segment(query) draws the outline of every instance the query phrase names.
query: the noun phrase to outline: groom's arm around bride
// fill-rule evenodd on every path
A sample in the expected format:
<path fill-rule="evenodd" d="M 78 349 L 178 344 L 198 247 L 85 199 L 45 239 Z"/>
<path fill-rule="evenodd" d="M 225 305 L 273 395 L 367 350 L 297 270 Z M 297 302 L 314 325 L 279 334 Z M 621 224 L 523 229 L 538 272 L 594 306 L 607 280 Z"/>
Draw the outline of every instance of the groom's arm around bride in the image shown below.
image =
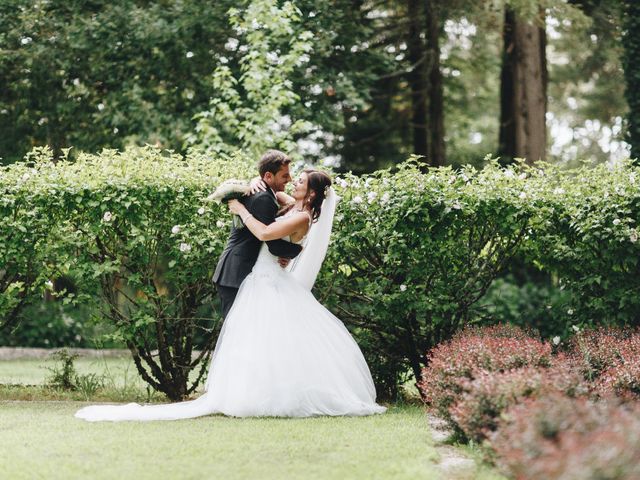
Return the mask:
<path fill-rule="evenodd" d="M 222 303 L 222 315 L 226 316 L 232 305 L 241 283 L 251 271 L 257 259 L 262 243 L 246 228 L 237 228 L 233 227 L 226 246 L 217 264 L 213 279 Z M 259 172 L 261 177 L 269 187 L 263 191 L 242 199 L 242 203 L 255 218 L 266 225 L 274 222 L 279 208 L 274 191 L 282 191 L 284 187 L 290 180 L 289 167 L 290 159 L 283 153 L 272 149 L 262 157 L 259 164 Z M 274 240 L 266 242 L 271 253 L 278 257 L 291 259 L 297 256 L 302 248 L 298 245 L 282 240 Z"/>

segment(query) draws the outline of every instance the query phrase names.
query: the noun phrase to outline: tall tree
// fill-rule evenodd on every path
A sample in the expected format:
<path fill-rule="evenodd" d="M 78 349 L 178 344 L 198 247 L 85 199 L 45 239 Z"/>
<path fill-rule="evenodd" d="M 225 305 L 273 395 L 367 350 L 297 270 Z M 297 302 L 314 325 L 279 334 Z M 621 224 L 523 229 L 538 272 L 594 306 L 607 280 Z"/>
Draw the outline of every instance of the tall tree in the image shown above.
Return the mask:
<path fill-rule="evenodd" d="M 525 158 L 529 164 L 546 158 L 546 116 L 547 99 L 546 36 L 544 26 L 544 14 L 542 10 L 535 21 L 521 17 L 509 5 L 505 9 L 503 32 L 503 60 L 501 78 L 501 101 L 499 147 L 499 155 L 509 158 Z"/>
<path fill-rule="evenodd" d="M 429 152 L 429 144 L 428 139 L 429 133 L 427 121 L 427 91 L 428 87 L 426 69 L 426 59 L 427 55 L 423 38 L 423 24 L 421 20 L 423 16 L 422 0 L 407 0 L 407 19 L 408 23 L 407 36 L 408 58 L 410 63 L 408 76 L 408 80 L 411 92 L 411 123 L 413 138 L 413 153 L 418 155 L 427 156 Z"/>
<path fill-rule="evenodd" d="M 624 48 L 623 61 L 623 65 L 626 83 L 626 87 L 625 96 L 629 105 L 628 122 L 628 140 L 631 145 L 631 157 L 639 161 L 640 157 L 640 3 L 636 0 L 625 0 L 623 3 L 623 11 L 624 33 L 623 42 Z"/>
<path fill-rule="evenodd" d="M 444 115 L 444 89 L 440 58 L 441 54 L 440 47 L 440 37 L 442 30 L 441 17 L 442 6 L 439 0 L 426 0 L 425 16 L 426 20 L 426 32 L 428 84 L 429 100 L 429 131 L 430 137 L 428 157 L 431 165 L 436 166 L 444 165 L 446 161 Z"/>

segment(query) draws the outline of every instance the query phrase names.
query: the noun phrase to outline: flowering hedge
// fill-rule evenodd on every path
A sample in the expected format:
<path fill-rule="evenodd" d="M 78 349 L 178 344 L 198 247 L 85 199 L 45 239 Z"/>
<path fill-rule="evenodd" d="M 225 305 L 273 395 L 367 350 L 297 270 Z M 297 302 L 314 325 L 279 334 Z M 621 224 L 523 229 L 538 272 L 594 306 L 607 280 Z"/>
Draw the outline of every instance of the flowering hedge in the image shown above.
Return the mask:
<path fill-rule="evenodd" d="M 532 233 L 531 241 L 526 244 L 530 259 L 558 277 L 560 287 L 572 291 L 572 304 L 568 305 L 566 311 L 570 321 L 597 324 L 605 322 L 638 325 L 640 320 L 640 225 L 640 168 L 630 163 L 621 162 L 617 164 L 604 164 L 591 168 L 563 171 L 548 166 L 545 171 L 546 184 L 542 194 L 550 201 L 544 220 L 537 224 Z"/>
<path fill-rule="evenodd" d="M 556 320 L 555 334 L 566 334 L 571 324 L 594 324 L 609 322 L 636 324 L 640 319 L 640 246 L 636 224 L 640 219 L 640 190 L 636 184 L 640 169 L 629 163 L 565 171 L 547 165 L 502 167 L 491 161 L 483 170 L 438 168 L 424 173 L 411 160 L 392 171 L 382 171 L 366 177 L 345 176 L 336 182 L 342 199 L 338 212 L 333 243 L 317 290 L 334 311 L 354 329 L 369 358 L 381 393 L 394 396 L 396 386 L 405 380 L 403 373 L 409 371 L 419 380 L 425 352 L 452 336 L 461 326 L 484 315 L 480 300 L 503 267 L 517 255 L 557 278 L 557 288 L 571 291 L 564 310 Z"/>
<path fill-rule="evenodd" d="M 415 162 L 410 161 L 391 171 L 384 171 L 362 178 L 347 175 L 336 182 L 342 201 L 339 207 L 334 238 L 319 289 L 326 302 L 355 329 L 370 360 L 382 394 L 393 396 L 397 385 L 403 381 L 402 374 L 409 370 L 419 380 L 426 351 L 451 336 L 474 316 L 477 303 L 501 270 L 520 249 L 543 206 L 534 192 L 540 187 L 535 183 L 527 184 L 528 173 L 506 175 L 495 162 L 480 172 L 469 168 L 456 173 L 450 168 L 442 168 L 423 173 Z"/>
<path fill-rule="evenodd" d="M 412 159 L 390 170 L 359 178 L 348 174 L 336 178 L 335 187 L 342 200 L 338 206 L 332 244 L 314 292 L 348 325 L 365 351 L 381 396 L 393 396 L 409 371 L 418 380 L 426 363 L 425 352 L 453 336 L 460 327 L 483 315 L 479 301 L 499 273 L 516 254 L 555 274 L 561 287 L 573 290 L 564 320 L 577 324 L 604 321 L 637 322 L 640 309 L 640 282 L 636 223 L 640 212 L 639 192 L 635 187 L 640 170 L 628 164 L 565 172 L 546 166 L 533 168 L 517 165 L 505 168 L 492 161 L 483 170 L 442 168 L 425 171 Z M 255 161 L 238 156 L 224 161 L 195 153 L 186 158 L 147 147 L 123 152 L 105 151 L 98 155 L 80 155 L 75 164 L 62 159 L 54 163 L 47 149 L 34 150 L 25 162 L 2 168 L 0 175 L 4 221 L 0 228 L 0 313 L 7 324 L 25 303 L 51 289 L 53 279 L 66 275 L 78 285 L 78 291 L 55 292 L 69 301 L 86 302 L 100 293 L 101 317 L 116 327 L 116 335 L 127 343 L 145 380 L 174 398 L 186 396 L 198 382 L 186 387 L 188 371 L 204 364 L 215 338 L 216 314 L 211 312 L 211 275 L 228 233 L 227 209 L 203 200 L 222 179 L 255 175 Z M 195 360 L 190 358 L 197 332 L 203 332 L 203 356 Z"/>
<path fill-rule="evenodd" d="M 46 268 L 39 272 L 40 283 L 32 282 L 33 288 L 49 288 L 52 284 L 41 280 L 47 275 L 66 275 L 72 277 L 77 289 L 77 293 L 57 292 L 61 296 L 78 302 L 90 301 L 95 291 L 100 292 L 101 317 L 115 327 L 115 335 L 128 346 L 141 376 L 151 385 L 173 399 L 180 399 L 193 392 L 202 378 L 215 338 L 212 333 L 218 318 L 211 311 L 212 292 L 211 275 L 228 233 L 228 214 L 225 207 L 206 201 L 206 197 L 224 177 L 248 177 L 251 163 L 239 158 L 223 162 L 197 155 L 184 159 L 180 156 L 146 147 L 125 152 L 105 151 L 99 155 L 81 155 L 74 164 L 63 160 L 54 163 L 48 150 L 41 150 L 31 158 L 32 163 L 5 167 L 3 181 L 10 175 L 21 179 L 16 184 L 16 196 L 33 211 L 39 222 L 35 228 L 27 224 L 17 244 L 44 237 L 35 247 L 38 261 L 42 255 L 50 259 L 54 268 Z M 199 356 L 192 359 L 195 335 L 204 328 L 208 333 Z M 189 372 L 199 365 L 200 369 L 194 381 L 189 385 Z M 30 261 L 31 250 L 17 255 L 24 262 Z M 6 289 L 3 294 L 9 298 L 16 293 Z"/>

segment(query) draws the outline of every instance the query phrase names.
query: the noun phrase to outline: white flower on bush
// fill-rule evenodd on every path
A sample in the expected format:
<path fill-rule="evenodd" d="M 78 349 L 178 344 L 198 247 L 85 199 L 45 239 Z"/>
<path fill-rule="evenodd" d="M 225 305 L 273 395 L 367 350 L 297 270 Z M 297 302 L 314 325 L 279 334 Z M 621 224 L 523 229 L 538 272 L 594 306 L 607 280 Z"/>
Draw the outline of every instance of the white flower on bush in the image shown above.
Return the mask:
<path fill-rule="evenodd" d="M 561 195 L 565 193 L 565 190 L 562 188 L 559 187 L 554 189 L 553 193 L 557 195 Z"/>
<path fill-rule="evenodd" d="M 205 209 L 204 207 L 200 207 L 197 212 L 198 212 L 199 215 L 203 215 L 205 213 Z"/>
<path fill-rule="evenodd" d="M 405 292 L 407 290 L 407 286 L 403 284 L 399 286 L 399 288 L 401 292 Z"/>
<path fill-rule="evenodd" d="M 527 179 L 525 178 L 527 177 L 526 173 L 522 173 L 517 177 L 521 180 Z"/>
<path fill-rule="evenodd" d="M 515 175 L 514 172 L 510 169 L 506 169 L 504 172 L 504 176 L 508 178 L 512 178 L 516 176 Z"/>
<path fill-rule="evenodd" d="M 452 206 L 452 208 L 458 210 L 462 209 L 462 207 L 460 203 L 456 201 Z"/>
<path fill-rule="evenodd" d="M 519 198 L 521 199 L 525 199 L 527 196 L 526 192 L 522 191 L 521 193 L 520 191 Z"/>
<path fill-rule="evenodd" d="M 576 325 L 572 325 L 572 330 L 577 333 L 580 332 L 580 328 Z"/>
<path fill-rule="evenodd" d="M 390 194 L 389 192 L 385 192 L 381 198 L 381 203 L 385 204 L 389 202 L 390 200 Z"/>
<path fill-rule="evenodd" d="M 111 212 L 110 211 L 106 211 L 103 215 L 103 221 L 105 222 L 109 222 L 112 220 L 113 216 Z"/>
<path fill-rule="evenodd" d="M 239 44 L 239 40 L 231 37 L 227 41 L 224 45 L 225 49 L 233 51 L 237 49 Z"/>
<path fill-rule="evenodd" d="M 360 204 L 364 201 L 363 200 L 361 196 L 357 196 L 353 198 L 352 203 L 356 204 Z"/>
<path fill-rule="evenodd" d="M 367 195 L 367 199 L 369 204 L 373 203 L 375 200 L 377 196 L 377 193 L 375 192 L 369 192 Z"/>
<path fill-rule="evenodd" d="M 217 222 L 216 220 L 216 225 L 218 228 L 222 228 L 226 225 L 225 224 L 223 221 L 219 220 Z"/>
<path fill-rule="evenodd" d="M 344 188 L 348 187 L 348 183 L 345 179 L 341 178 L 337 178 L 339 179 L 336 179 L 336 183 L 342 188 Z"/>
<path fill-rule="evenodd" d="M 559 336 L 554 336 L 552 340 L 553 344 L 557 346 L 558 344 L 559 346 L 560 340 L 561 340 Z"/>
<path fill-rule="evenodd" d="M 637 242 L 639 237 L 638 233 L 636 229 L 631 229 L 629 234 L 629 238 L 630 242 L 635 243 Z"/>
<path fill-rule="evenodd" d="M 187 243 L 180 243 L 179 250 L 184 253 L 190 252 L 191 250 L 191 245 Z"/>
<path fill-rule="evenodd" d="M 612 223 L 614 224 L 612 225 L 619 225 L 621 222 L 621 220 L 617 218 L 615 219 L 614 219 Z"/>
<path fill-rule="evenodd" d="M 172 234 L 176 234 L 180 233 L 181 229 L 179 225 L 174 225 L 171 230 Z"/>
<path fill-rule="evenodd" d="M 52 281 L 50 280 L 49 280 L 45 282 L 46 289 L 53 290 L 53 286 L 54 286 Z"/>
<path fill-rule="evenodd" d="M 574 311 L 573 309 L 568 309 L 567 312 L 568 315 L 573 315 Z"/>

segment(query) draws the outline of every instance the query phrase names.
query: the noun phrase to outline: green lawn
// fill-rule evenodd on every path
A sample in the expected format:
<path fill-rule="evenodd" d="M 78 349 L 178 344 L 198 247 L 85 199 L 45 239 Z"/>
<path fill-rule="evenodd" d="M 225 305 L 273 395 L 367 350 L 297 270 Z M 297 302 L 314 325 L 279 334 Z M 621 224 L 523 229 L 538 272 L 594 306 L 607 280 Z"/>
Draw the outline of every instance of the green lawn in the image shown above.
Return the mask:
<path fill-rule="evenodd" d="M 0 362 L 0 479 L 65 478 L 183 479 L 188 478 L 253 479 L 413 479 L 417 478 L 455 480 L 502 478 L 484 467 L 468 467 L 460 471 L 445 471 L 437 465 L 442 459 L 432 441 L 424 410 L 419 406 L 392 406 L 386 414 L 360 418 L 262 419 L 238 419 L 216 416 L 170 422 L 89 423 L 72 417 L 76 410 L 89 403 L 69 400 L 78 397 L 58 394 L 43 385 L 49 373 L 43 366 L 53 366 L 53 360 L 18 360 Z M 139 380 L 130 360 L 125 358 L 83 359 L 75 361 L 77 372 L 105 375 L 110 382 L 124 387 L 119 390 L 112 388 L 92 400 L 141 401 L 144 383 Z M 15 401 L 15 399 L 40 399 L 57 398 L 65 401 Z M 41 386 L 24 388 L 14 384 Z"/>
<path fill-rule="evenodd" d="M 148 478 L 153 479 L 176 478 L 249 478 L 272 479 L 295 478 L 355 478 L 441 478 L 434 463 L 437 459 L 425 421 L 424 412 L 419 407 L 395 408 L 385 415 L 361 418 L 263 419 L 235 419 L 217 416 L 173 422 L 88 423 L 74 418 L 73 413 L 84 403 L 74 402 L 0 402 L 0 452 L 0 478 Z"/>
<path fill-rule="evenodd" d="M 102 358 L 80 357 L 74 361 L 75 368 L 79 374 L 95 373 L 107 377 L 117 385 L 133 384 L 144 388 L 145 382 L 139 377 L 135 366 L 130 357 L 106 357 Z M 44 359 L 28 359 L 6 360 L 0 361 L 0 384 L 44 385 L 51 372 L 46 368 L 53 368 L 57 362 L 52 358 Z"/>

